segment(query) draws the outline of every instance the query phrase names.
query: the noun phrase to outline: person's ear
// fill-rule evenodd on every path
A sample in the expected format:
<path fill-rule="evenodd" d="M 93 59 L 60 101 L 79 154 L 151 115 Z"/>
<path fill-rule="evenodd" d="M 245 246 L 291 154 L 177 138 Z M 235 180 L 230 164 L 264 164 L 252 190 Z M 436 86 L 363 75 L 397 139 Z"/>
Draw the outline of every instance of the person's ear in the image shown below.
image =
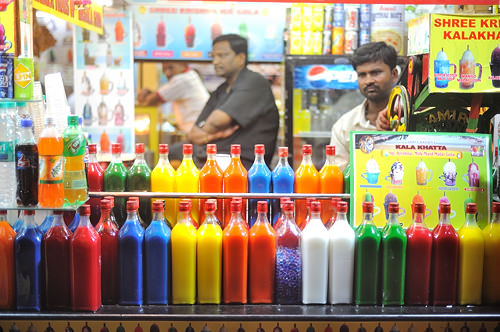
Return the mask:
<path fill-rule="evenodd" d="M 399 76 L 399 71 L 397 65 L 396 67 L 392 69 L 391 73 L 393 84 L 396 84 L 397 80 L 398 82 Z"/>
<path fill-rule="evenodd" d="M 238 64 L 242 67 L 244 67 L 246 62 L 246 55 L 243 53 L 239 53 L 238 55 L 237 53 Z"/>

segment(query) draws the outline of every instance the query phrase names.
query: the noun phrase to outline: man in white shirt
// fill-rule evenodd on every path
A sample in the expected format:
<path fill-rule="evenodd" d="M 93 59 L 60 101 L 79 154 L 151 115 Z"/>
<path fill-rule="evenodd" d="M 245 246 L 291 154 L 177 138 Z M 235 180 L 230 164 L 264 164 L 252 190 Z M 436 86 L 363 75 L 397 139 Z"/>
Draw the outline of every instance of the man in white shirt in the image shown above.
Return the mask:
<path fill-rule="evenodd" d="M 386 117 L 386 113 L 389 97 L 392 89 L 398 79 L 398 71 L 396 67 L 397 61 L 397 54 L 394 48 L 382 42 L 375 42 L 362 45 L 362 46 L 356 49 L 351 59 L 351 62 L 358 75 L 358 86 L 361 93 L 365 98 L 364 102 L 342 116 L 332 127 L 331 144 L 336 147 L 335 163 L 343 170 L 350 163 L 350 131 L 365 131 L 386 130 L 390 129 L 389 123 Z"/>
<path fill-rule="evenodd" d="M 141 90 L 138 96 L 138 101 L 140 105 L 149 106 L 157 106 L 171 101 L 177 127 L 187 133 L 189 132 L 209 98 L 209 94 L 199 76 L 195 71 L 190 69 L 187 63 L 179 61 L 167 61 L 162 64 L 162 70 L 169 81 L 162 86 L 155 92 L 145 89 Z"/>

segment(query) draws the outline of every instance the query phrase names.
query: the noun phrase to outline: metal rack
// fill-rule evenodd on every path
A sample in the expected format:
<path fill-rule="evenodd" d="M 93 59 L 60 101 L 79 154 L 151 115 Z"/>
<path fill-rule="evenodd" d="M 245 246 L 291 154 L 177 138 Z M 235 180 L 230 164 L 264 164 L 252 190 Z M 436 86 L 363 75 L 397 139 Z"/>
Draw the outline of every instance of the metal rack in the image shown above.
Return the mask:
<path fill-rule="evenodd" d="M 240 197 L 244 199 L 256 198 L 267 199 L 278 199 L 282 197 L 288 197 L 294 199 L 312 198 L 321 199 L 326 199 L 336 197 L 350 199 L 350 194 L 303 194 L 291 193 L 287 194 L 279 193 L 182 193 L 160 192 L 89 192 L 89 197 L 103 197 L 107 196 L 124 197 L 130 197 L 132 196 L 148 198 L 227 198 Z"/>

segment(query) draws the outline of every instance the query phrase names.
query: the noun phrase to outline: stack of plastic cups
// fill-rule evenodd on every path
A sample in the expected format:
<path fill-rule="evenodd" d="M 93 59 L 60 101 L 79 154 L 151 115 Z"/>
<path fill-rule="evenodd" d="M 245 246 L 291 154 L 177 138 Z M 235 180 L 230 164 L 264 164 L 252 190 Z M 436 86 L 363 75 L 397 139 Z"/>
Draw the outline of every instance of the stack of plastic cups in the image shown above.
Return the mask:
<path fill-rule="evenodd" d="M 41 83 L 35 80 L 33 88 L 33 100 L 35 101 L 28 104 L 28 112 L 31 117 L 33 121 L 34 138 L 37 142 L 40 134 L 43 129 L 44 125 L 45 109 L 43 98 Z"/>
<path fill-rule="evenodd" d="M 61 73 L 57 72 L 58 73 L 48 74 L 45 77 L 46 106 L 46 117 L 51 117 L 55 120 L 57 129 L 61 134 L 67 126 L 67 118 L 70 113 L 70 109 L 67 101 L 63 83 Z"/>

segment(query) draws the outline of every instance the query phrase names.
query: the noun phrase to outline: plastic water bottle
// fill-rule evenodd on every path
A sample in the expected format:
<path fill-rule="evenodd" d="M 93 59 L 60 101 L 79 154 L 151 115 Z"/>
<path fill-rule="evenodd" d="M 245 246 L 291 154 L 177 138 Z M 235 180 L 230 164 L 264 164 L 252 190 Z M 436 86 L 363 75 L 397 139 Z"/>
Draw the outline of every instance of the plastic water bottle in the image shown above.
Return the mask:
<path fill-rule="evenodd" d="M 0 179 L 2 179 L 2 184 L 0 187 L 0 206 L 5 207 L 13 206 L 15 202 L 16 192 L 15 150 L 16 127 L 15 118 L 15 103 L 11 102 L 0 102 Z"/>

